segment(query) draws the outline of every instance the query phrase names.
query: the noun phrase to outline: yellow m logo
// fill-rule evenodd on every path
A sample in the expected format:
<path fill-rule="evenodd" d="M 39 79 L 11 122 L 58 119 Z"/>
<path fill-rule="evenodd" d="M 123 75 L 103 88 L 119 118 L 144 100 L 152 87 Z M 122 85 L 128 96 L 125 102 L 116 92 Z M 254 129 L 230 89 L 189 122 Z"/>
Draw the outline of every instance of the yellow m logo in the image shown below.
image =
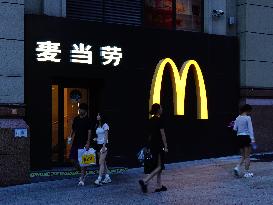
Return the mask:
<path fill-rule="evenodd" d="M 188 72 L 190 68 L 194 68 L 195 82 L 196 87 L 197 105 L 197 119 L 208 119 L 207 99 L 205 85 L 202 73 L 200 68 L 197 62 L 193 60 L 189 60 L 185 62 L 182 66 L 181 70 L 178 72 L 176 65 L 171 58 L 166 58 L 158 62 L 154 75 L 150 92 L 150 96 L 149 107 L 151 108 L 152 104 L 156 103 L 160 104 L 160 97 L 162 78 L 165 67 L 168 62 L 171 68 L 171 73 L 173 92 L 174 107 L 174 111 L 175 115 L 184 115 L 184 107 L 185 93 L 186 83 Z"/>

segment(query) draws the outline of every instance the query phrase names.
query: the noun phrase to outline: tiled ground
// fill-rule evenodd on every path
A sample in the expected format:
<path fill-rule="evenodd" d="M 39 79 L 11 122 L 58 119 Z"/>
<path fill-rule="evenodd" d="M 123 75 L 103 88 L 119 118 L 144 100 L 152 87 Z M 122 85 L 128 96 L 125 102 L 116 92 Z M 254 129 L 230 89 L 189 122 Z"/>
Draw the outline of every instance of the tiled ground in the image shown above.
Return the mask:
<path fill-rule="evenodd" d="M 93 182 L 96 176 L 92 175 L 86 180 L 86 186 L 82 187 L 77 187 L 77 178 L 35 183 L 24 185 L 2 188 L 0 188 L 0 205 L 20 205 L 29 204 L 33 205 L 46 204 L 66 204 L 64 205 L 77 204 L 81 205 L 90 204 L 115 204 L 119 205 L 136 204 L 165 204 L 190 205 L 194 204 L 199 205 L 228 205 L 232 204 L 241 205 L 247 204 L 268 205 L 273 205 L 273 163 L 269 161 L 263 162 L 252 162 L 251 166 L 255 176 L 247 179 L 243 178 L 235 178 L 232 173 L 232 169 L 239 157 L 230 157 L 226 158 L 211 159 L 178 163 L 167 165 L 163 177 L 164 185 L 168 186 L 168 191 L 160 193 L 153 193 L 155 186 L 155 181 L 151 182 L 149 186 L 149 193 L 145 194 L 141 193 L 140 188 L 137 182 L 143 175 L 143 168 L 130 169 L 122 174 L 116 174 L 112 176 L 113 183 L 96 188 Z"/>

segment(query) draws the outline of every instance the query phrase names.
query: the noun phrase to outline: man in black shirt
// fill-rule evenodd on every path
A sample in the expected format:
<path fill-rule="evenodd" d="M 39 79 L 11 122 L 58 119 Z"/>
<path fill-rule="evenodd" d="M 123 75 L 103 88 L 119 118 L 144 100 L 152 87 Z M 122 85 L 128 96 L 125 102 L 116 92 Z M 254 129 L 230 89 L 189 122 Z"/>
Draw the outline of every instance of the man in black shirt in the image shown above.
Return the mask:
<path fill-rule="evenodd" d="M 88 150 L 90 147 L 91 133 L 92 123 L 90 119 L 87 114 L 88 109 L 88 105 L 82 102 L 79 106 L 79 114 L 76 118 L 75 116 L 72 127 L 72 132 L 71 136 L 73 141 L 71 149 L 70 157 L 79 168 L 78 157 L 78 149 L 82 149 L 85 148 Z M 87 168 L 85 167 L 81 167 L 81 175 L 80 179 L 79 184 L 80 185 L 84 186 L 84 180 L 86 176 L 86 172 Z"/>

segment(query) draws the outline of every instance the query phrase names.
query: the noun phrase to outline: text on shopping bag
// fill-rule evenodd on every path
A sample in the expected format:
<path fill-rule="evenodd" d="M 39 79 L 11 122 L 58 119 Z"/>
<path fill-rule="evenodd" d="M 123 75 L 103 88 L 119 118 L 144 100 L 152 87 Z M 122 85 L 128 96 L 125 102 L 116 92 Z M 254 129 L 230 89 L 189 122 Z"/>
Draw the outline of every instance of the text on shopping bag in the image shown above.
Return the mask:
<path fill-rule="evenodd" d="M 91 164 L 95 164 L 96 163 L 96 159 L 94 154 L 89 154 L 91 155 L 83 155 L 82 158 L 82 164 L 88 165 Z"/>

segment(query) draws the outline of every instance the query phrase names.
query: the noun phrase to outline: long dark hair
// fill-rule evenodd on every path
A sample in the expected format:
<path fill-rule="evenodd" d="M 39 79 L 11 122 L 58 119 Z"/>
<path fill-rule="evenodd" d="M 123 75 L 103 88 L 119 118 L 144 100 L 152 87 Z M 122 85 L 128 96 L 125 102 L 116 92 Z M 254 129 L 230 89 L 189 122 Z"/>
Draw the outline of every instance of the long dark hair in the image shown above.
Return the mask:
<path fill-rule="evenodd" d="M 99 114 L 101 119 L 99 122 L 96 118 L 96 124 L 95 126 L 96 130 L 100 125 L 102 127 L 107 121 L 105 115 L 103 113 L 99 112 L 98 114 Z"/>
<path fill-rule="evenodd" d="M 153 115 L 158 114 L 159 111 L 161 107 L 160 106 L 158 103 L 154 103 L 156 104 L 153 104 L 149 113 L 151 114 L 149 115 Z"/>

